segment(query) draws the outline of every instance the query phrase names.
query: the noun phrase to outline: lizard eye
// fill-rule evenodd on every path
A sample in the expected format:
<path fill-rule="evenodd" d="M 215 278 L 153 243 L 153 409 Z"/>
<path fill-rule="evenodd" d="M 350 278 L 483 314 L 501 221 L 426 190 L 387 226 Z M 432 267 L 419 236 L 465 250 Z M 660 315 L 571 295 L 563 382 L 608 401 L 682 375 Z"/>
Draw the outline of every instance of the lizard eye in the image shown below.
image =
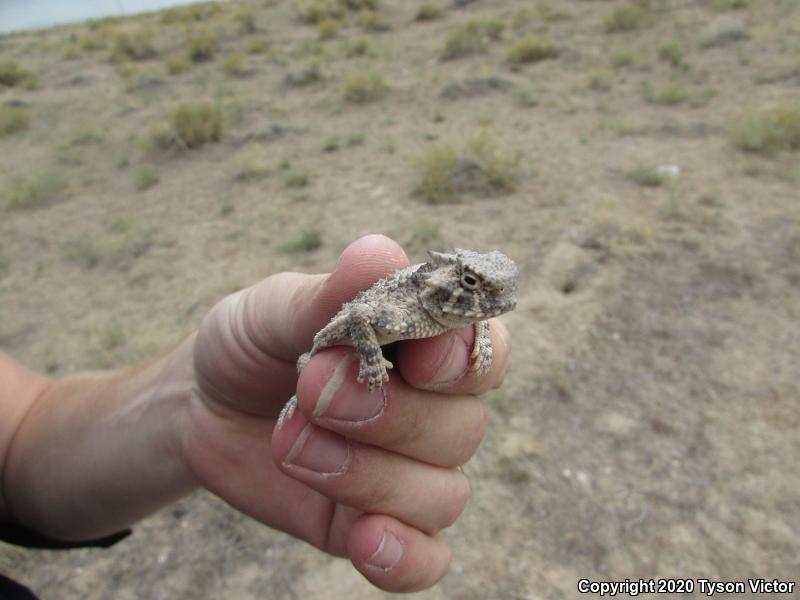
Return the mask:
<path fill-rule="evenodd" d="M 473 290 L 479 288 L 479 282 L 477 278 L 470 274 L 464 274 L 461 279 L 461 283 L 466 289 Z"/>

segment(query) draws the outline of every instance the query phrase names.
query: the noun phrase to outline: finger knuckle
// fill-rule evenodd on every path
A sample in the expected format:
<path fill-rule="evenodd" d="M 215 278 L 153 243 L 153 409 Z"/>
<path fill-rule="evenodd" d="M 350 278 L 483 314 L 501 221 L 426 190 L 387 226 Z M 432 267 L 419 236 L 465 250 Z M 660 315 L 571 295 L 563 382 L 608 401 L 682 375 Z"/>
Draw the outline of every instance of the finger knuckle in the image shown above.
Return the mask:
<path fill-rule="evenodd" d="M 449 466 L 456 466 L 466 463 L 476 452 L 486 432 L 490 419 L 491 413 L 486 403 L 476 397 L 469 409 L 469 418 L 461 422 L 456 433 L 456 438 L 455 451 L 452 456 L 452 462 Z"/>
<path fill-rule="evenodd" d="M 469 483 L 466 477 L 462 474 L 458 472 L 458 477 L 455 479 L 442 514 L 442 529 L 446 528 L 452 525 L 464 511 L 471 495 L 471 491 Z"/>
<path fill-rule="evenodd" d="M 394 500 L 393 485 L 382 476 L 378 476 L 373 468 L 372 476 L 360 477 L 358 483 L 349 482 L 343 490 L 344 494 L 348 496 L 347 503 L 359 509 L 370 512 L 375 511 L 385 510 L 391 505 Z"/>

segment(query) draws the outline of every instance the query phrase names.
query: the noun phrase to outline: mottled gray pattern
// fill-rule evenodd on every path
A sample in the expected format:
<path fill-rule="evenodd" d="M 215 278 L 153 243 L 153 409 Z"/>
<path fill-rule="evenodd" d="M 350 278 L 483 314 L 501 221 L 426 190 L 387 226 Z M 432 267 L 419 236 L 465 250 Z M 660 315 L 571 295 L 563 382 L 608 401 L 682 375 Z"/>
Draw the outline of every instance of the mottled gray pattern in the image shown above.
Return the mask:
<path fill-rule="evenodd" d="M 388 378 L 387 370 L 393 365 L 383 357 L 381 346 L 395 341 L 431 337 L 453 328 L 476 324 L 471 368 L 482 374 L 491 367 L 492 349 L 487 319 L 512 310 L 516 304 L 516 289 L 519 273 L 515 262 L 497 250 L 483 254 L 469 250 L 456 249 L 452 254 L 429 252 L 431 258 L 428 262 L 406 267 L 382 279 L 347 303 L 315 337 L 311 350 L 298 359 L 298 371 L 302 369 L 311 357 L 321 349 L 336 345 L 354 346 L 360 357 L 359 382 L 366 381 L 369 391 L 381 387 Z M 279 419 L 279 426 L 292 415 L 297 402 L 294 396 L 283 410 Z"/>

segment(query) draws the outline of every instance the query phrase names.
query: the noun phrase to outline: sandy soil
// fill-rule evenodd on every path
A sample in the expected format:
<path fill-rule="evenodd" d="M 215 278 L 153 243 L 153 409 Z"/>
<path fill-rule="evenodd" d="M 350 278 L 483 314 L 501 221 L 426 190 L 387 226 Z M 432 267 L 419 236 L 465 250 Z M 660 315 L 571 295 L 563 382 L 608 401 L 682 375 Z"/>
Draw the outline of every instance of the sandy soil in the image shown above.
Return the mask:
<path fill-rule="evenodd" d="M 379 13 L 389 30 L 367 31 L 356 19 L 322 42 L 292 3 L 232 2 L 197 24 L 165 24 L 159 15 L 0 37 L 0 53 L 32 72 L 36 83 L 0 89 L 0 103 L 16 103 L 30 114 L 30 129 L 0 138 L 0 348 L 52 376 L 128 363 L 182 339 L 221 296 L 279 270 L 327 271 L 348 241 L 371 231 L 391 235 L 419 259 L 426 248 L 499 248 L 517 260 L 523 275 L 517 311 L 504 318 L 515 334 L 514 365 L 503 388 L 489 397 L 495 417 L 479 454 L 466 468 L 474 491 L 469 508 L 447 535 L 456 553 L 450 575 L 420 598 L 575 598 L 577 581 L 672 577 L 738 580 L 754 577 L 796 580 L 800 569 L 800 201 L 798 153 L 750 154 L 734 147 L 728 130 L 741 116 L 799 97 L 800 7 L 796 2 L 651 2 L 630 32 L 608 32 L 612 2 L 471 2 L 427 23 L 414 21 L 417 4 L 385 1 Z M 211 495 L 199 492 L 141 523 L 133 536 L 108 551 L 37 552 L 0 547 L 0 570 L 26 582 L 44 598 L 383 598 L 348 565 L 245 518 Z M 459 194 L 451 204 L 431 204 L 416 194 L 416 161 L 432 143 L 455 144 L 484 126 L 518 159 L 516 188 L 507 194 Z M 153 131 L 182 100 L 211 101 L 225 113 L 222 141 L 175 154 L 152 150 Z M 439 60 L 448 34 L 471 18 L 500 22 L 505 30 L 480 53 L 449 61 Z M 93 50 L 87 38 L 143 29 L 153 31 L 154 57 L 122 65 L 111 61 L 106 40 Z M 174 76 L 165 71 L 167 57 L 181 50 L 189 26 L 208 28 L 219 41 L 214 57 Z M 512 69 L 505 60 L 508 50 L 519 35 L 548 35 L 558 47 L 557 57 Z M 367 63 L 388 83 L 388 93 L 363 105 L 344 99 L 348 74 Z M 21 180 L 59 180 L 51 199 L 27 209 L 11 207 Z M 650 186 L 631 172 L 673 164 L 681 171 Z M 319 249 L 286 251 L 300 231 L 320 233 Z M 245 52 L 241 72 L 225 65 L 227 52 Z M 321 77 L 305 86 L 296 82 L 313 65 Z M 354 40 L 367 40 L 367 54 L 352 57 Z"/>

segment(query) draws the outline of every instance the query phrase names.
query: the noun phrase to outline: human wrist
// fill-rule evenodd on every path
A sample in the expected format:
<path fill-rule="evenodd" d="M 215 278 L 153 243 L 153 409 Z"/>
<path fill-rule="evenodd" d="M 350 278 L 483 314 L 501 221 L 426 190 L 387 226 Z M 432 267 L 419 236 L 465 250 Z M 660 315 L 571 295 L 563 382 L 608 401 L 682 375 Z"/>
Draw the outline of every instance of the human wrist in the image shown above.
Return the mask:
<path fill-rule="evenodd" d="M 151 361 L 117 371 L 79 374 L 54 383 L 36 401 L 21 424 L 7 458 L 5 480 L 8 517 L 53 537 L 68 540 L 90 539 L 118 531 L 193 490 L 197 484 L 182 454 L 181 429 L 191 396 L 193 381 L 192 354 L 193 340 L 192 336 Z"/>

